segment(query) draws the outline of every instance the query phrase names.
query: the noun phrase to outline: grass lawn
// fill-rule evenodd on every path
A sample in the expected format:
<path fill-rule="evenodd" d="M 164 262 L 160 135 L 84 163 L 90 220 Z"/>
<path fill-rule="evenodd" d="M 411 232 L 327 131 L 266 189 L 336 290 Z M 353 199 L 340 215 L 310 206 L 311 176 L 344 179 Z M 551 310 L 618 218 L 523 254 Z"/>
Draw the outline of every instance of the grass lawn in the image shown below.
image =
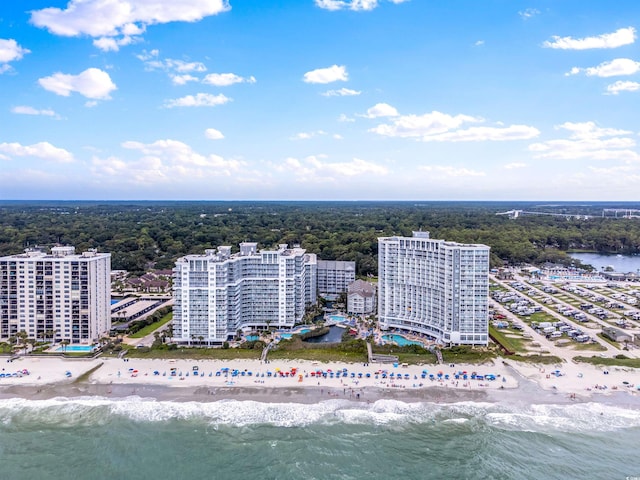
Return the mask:
<path fill-rule="evenodd" d="M 498 341 L 503 347 L 512 352 L 518 352 L 523 350 L 522 346 L 516 339 L 507 337 L 505 335 L 502 331 L 496 328 L 489 324 L 489 331 L 490 335 Z"/>
<path fill-rule="evenodd" d="M 588 342 L 590 343 L 577 343 L 571 344 L 573 349 L 575 350 L 584 351 L 606 351 L 605 347 L 598 343 L 594 343 Z"/>
<path fill-rule="evenodd" d="M 509 359 L 512 360 L 536 364 L 544 364 L 548 365 L 555 364 L 562 364 L 563 360 L 559 357 L 555 356 L 535 354 L 536 355 L 516 355 L 504 356 L 505 360 Z"/>
<path fill-rule="evenodd" d="M 366 353 L 354 352 L 345 352 L 332 349 L 317 349 L 282 350 L 278 349 L 270 351 L 267 358 L 271 360 L 287 359 L 288 360 L 305 360 L 321 362 L 337 362 L 360 363 L 368 362 Z"/>
<path fill-rule="evenodd" d="M 621 349 L 621 347 L 619 343 L 612 340 L 600 333 L 595 334 L 601 339 L 605 341 L 615 347 L 619 349 Z"/>
<path fill-rule="evenodd" d="M 127 336 L 130 338 L 142 338 L 150 334 L 159 328 L 165 325 L 173 319 L 173 312 L 169 312 L 168 314 L 164 316 L 161 320 L 150 325 L 146 326 L 137 332 Z"/>
<path fill-rule="evenodd" d="M 595 365 L 612 366 L 619 366 L 636 368 L 640 368 L 640 359 L 632 358 L 603 358 L 598 356 L 586 357 L 578 356 L 573 359 L 578 362 L 587 363 Z"/>
<path fill-rule="evenodd" d="M 151 359 L 155 358 L 164 359 L 217 359 L 222 360 L 245 359 L 259 359 L 261 355 L 261 350 L 244 349 L 200 348 L 178 348 L 177 350 L 157 349 L 152 349 L 149 351 L 145 351 L 138 349 L 132 348 L 128 350 L 127 358 L 147 358 Z"/>

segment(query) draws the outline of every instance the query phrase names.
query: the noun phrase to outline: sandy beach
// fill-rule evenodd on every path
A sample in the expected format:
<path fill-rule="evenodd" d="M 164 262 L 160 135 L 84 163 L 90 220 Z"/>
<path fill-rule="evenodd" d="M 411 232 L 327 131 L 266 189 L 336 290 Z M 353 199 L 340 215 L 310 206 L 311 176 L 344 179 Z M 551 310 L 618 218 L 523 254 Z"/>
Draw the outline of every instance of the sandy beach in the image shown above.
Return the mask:
<path fill-rule="evenodd" d="M 435 401 L 442 402 L 475 401 L 563 402 L 568 401 L 599 401 L 609 396 L 640 404 L 638 387 L 640 372 L 635 369 L 617 367 L 605 368 L 584 364 L 566 363 L 556 366 L 538 366 L 509 360 L 480 365 L 411 365 L 320 363 L 301 360 L 264 363 L 256 360 L 198 360 L 122 359 L 106 358 L 90 360 L 76 360 L 24 357 L 5 364 L 0 379 L 0 397 L 48 398 L 60 396 L 82 396 L 93 395 L 119 397 L 136 396 L 179 401 L 215 401 L 223 399 L 248 399 L 266 402 L 289 402 L 312 403 L 331 398 L 370 401 L 386 398 L 408 401 Z M 495 380 L 487 380 L 486 375 L 495 376 Z M 91 371 L 87 378 L 77 379 Z"/>

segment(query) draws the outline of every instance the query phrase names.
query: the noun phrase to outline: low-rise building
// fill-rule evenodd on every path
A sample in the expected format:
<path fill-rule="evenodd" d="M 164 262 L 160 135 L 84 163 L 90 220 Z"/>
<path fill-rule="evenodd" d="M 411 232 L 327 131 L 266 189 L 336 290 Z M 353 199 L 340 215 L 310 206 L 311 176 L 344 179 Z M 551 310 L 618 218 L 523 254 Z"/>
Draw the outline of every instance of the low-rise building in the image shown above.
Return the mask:
<path fill-rule="evenodd" d="M 363 280 L 357 280 L 348 286 L 347 303 L 347 313 L 355 315 L 363 315 L 373 313 L 376 305 L 376 290 L 374 285 Z"/>
<path fill-rule="evenodd" d="M 619 329 L 612 327 L 603 327 L 602 331 L 602 335 L 613 341 L 622 343 L 623 342 L 628 342 L 632 341 L 632 336 L 629 334 Z"/>

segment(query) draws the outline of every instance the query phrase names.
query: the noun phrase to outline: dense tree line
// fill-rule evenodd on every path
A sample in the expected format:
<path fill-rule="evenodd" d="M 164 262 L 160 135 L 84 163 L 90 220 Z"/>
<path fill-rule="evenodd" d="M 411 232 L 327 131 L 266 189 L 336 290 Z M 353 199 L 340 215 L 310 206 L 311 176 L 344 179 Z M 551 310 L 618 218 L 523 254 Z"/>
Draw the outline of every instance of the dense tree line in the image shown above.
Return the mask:
<path fill-rule="evenodd" d="M 355 260 L 360 275 L 377 274 L 377 237 L 408 234 L 419 229 L 430 231 L 431 237 L 466 243 L 481 243 L 491 246 L 493 266 L 509 263 L 556 261 L 567 263 L 572 260 L 565 254 L 569 249 L 615 253 L 640 253 L 640 219 L 592 218 L 588 220 L 548 216 L 523 216 L 514 220 L 495 214 L 521 205 L 484 202 L 435 202 L 418 204 L 406 202 L 144 202 L 136 203 L 114 202 L 2 202 L 0 206 L 0 255 L 15 254 L 30 246 L 75 245 L 78 252 L 92 248 L 112 253 L 112 267 L 139 273 L 150 268 L 171 268 L 179 256 L 222 245 L 236 246 L 241 241 L 258 241 L 261 248 L 269 248 L 282 243 L 299 244 L 322 259 Z M 571 213 L 599 214 L 604 206 L 588 207 L 575 205 Z"/>

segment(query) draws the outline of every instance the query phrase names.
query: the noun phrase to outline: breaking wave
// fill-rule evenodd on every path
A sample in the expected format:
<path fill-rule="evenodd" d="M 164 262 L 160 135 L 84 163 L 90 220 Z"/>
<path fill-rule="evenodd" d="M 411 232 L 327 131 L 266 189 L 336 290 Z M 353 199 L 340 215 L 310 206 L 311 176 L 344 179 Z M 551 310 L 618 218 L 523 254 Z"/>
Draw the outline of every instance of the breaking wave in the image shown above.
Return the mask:
<path fill-rule="evenodd" d="M 60 428 L 79 426 L 103 426 L 117 417 L 135 422 L 193 421 L 212 426 L 237 426 L 266 425 L 282 427 L 301 427 L 316 424 L 382 425 L 400 428 L 404 425 L 427 424 L 432 425 L 447 424 L 451 427 L 461 426 L 537 432 L 559 431 L 566 432 L 610 431 L 619 429 L 640 427 L 640 417 L 637 410 L 596 403 L 586 403 L 559 405 L 548 404 L 519 407 L 494 403 L 463 402 L 450 404 L 425 403 L 409 403 L 393 400 L 379 400 L 371 404 L 339 400 L 330 400 L 312 404 L 284 403 L 266 403 L 251 401 L 223 400 L 209 403 L 160 401 L 133 396 L 117 400 L 99 397 L 55 398 L 45 400 L 9 399 L 0 401 L 0 421 L 6 426 L 30 424 Z"/>

